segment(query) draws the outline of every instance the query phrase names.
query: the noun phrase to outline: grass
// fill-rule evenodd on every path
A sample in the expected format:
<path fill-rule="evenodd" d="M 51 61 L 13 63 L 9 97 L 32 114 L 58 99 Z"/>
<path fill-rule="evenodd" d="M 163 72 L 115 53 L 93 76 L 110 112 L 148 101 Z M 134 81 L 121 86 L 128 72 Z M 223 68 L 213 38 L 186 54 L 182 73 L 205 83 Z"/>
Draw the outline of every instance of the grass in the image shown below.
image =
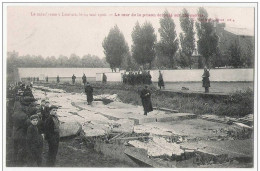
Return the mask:
<path fill-rule="evenodd" d="M 214 114 L 222 116 L 242 117 L 248 114 L 252 114 L 254 107 L 254 92 L 250 89 L 235 92 L 223 98 L 217 96 L 205 97 L 199 95 L 193 96 L 183 96 L 182 94 L 178 94 L 169 96 L 162 93 L 155 87 L 152 85 L 148 87 L 152 92 L 152 103 L 154 107 L 160 107 L 167 108 L 175 110 L 179 110 L 179 112 L 183 113 L 206 114 Z M 94 88 L 94 94 L 117 94 L 121 101 L 125 103 L 130 103 L 136 105 L 142 105 L 141 100 L 139 94 L 143 87 L 142 85 L 134 86 L 126 85 L 119 83 L 106 84 L 96 83 L 91 84 Z M 49 87 L 56 88 L 64 89 L 68 92 L 75 92 L 80 93 L 84 92 L 84 87 L 80 84 L 76 84 L 74 87 L 68 84 L 60 85 L 54 84 L 50 84 Z"/>

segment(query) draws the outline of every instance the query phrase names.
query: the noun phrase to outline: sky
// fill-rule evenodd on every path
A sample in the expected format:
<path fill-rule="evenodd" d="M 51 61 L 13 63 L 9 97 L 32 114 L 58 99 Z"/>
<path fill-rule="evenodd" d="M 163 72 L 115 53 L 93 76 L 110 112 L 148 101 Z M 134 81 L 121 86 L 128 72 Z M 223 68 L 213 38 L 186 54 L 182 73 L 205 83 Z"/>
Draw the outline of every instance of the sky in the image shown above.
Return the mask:
<path fill-rule="evenodd" d="M 69 56 L 73 53 L 81 57 L 88 54 L 95 55 L 101 58 L 105 56 L 103 52 L 102 42 L 108 34 L 110 29 L 117 25 L 123 34 L 130 48 L 132 43 L 131 33 L 137 21 L 142 25 L 146 21 L 151 22 L 157 35 L 157 42 L 160 39 L 158 31 L 160 27 L 158 14 L 162 14 L 167 9 L 171 14 L 176 25 L 176 29 L 178 36 L 181 31 L 179 21 L 179 17 L 174 14 L 180 14 L 184 6 L 134 6 L 130 7 L 111 6 L 107 7 L 103 6 L 96 7 L 84 6 L 7 6 L 7 51 L 14 51 L 19 52 L 19 55 L 40 55 L 45 58 L 48 56 L 53 56 L 57 57 L 61 55 Z M 233 27 L 246 28 L 252 30 L 254 29 L 254 8 L 250 7 L 230 7 L 204 6 L 208 13 L 210 18 L 218 18 L 224 20 L 227 27 Z M 199 6 L 185 6 L 185 7 L 191 15 L 196 14 Z M 196 20 L 198 18 L 192 17 Z"/>

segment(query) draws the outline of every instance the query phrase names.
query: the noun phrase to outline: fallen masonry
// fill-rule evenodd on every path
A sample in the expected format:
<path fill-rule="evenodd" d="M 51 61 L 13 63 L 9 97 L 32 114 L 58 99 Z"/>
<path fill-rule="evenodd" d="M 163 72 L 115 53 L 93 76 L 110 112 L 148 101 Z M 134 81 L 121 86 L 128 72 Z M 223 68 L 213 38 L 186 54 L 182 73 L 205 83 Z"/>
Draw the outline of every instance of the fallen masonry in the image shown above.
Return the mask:
<path fill-rule="evenodd" d="M 85 141 L 87 145 L 104 154 L 135 166 L 160 167 L 195 167 L 206 166 L 237 161 L 251 163 L 253 156 L 253 128 L 250 124 L 253 118 L 251 114 L 242 119 L 228 118 L 219 117 L 215 115 L 204 115 L 197 117 L 197 115 L 189 113 L 179 113 L 175 110 L 165 109 L 156 109 L 147 116 L 143 115 L 142 107 L 123 103 L 118 98 L 116 94 L 112 95 L 107 94 L 94 96 L 94 101 L 92 105 L 87 105 L 86 100 L 86 96 L 82 93 L 68 93 L 62 90 L 41 86 L 33 88 L 33 95 L 38 99 L 48 99 L 50 103 L 60 106 L 58 113 L 61 124 L 61 136 L 64 137 L 79 134 Z"/>

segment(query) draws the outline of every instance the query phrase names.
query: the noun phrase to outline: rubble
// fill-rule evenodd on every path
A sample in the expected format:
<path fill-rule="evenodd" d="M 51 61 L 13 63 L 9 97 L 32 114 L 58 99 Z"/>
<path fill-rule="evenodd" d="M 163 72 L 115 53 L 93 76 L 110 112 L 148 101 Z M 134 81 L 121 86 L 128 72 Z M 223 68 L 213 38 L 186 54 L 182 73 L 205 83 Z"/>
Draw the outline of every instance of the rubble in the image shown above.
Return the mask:
<path fill-rule="evenodd" d="M 85 93 L 67 93 L 58 89 L 51 89 L 47 87 L 37 86 L 33 91 L 35 98 L 40 99 L 49 99 L 50 103 L 59 106 L 58 115 L 61 122 L 61 132 L 62 136 L 69 136 L 78 134 L 80 130 L 81 137 L 92 144 L 99 144 L 100 151 L 104 151 L 114 157 L 117 152 L 124 160 L 129 160 L 125 155 L 135 156 L 137 159 L 147 163 L 152 166 L 166 165 L 171 167 L 176 166 L 176 162 L 184 161 L 184 160 L 197 164 L 212 164 L 226 162 L 230 157 L 249 156 L 246 151 L 239 149 L 226 149 L 222 150 L 214 147 L 221 147 L 226 144 L 234 143 L 239 140 L 252 139 L 253 127 L 247 124 L 253 122 L 253 115 L 251 114 L 239 119 L 227 117 L 221 117 L 213 115 L 203 115 L 197 118 L 197 115 L 186 113 L 175 113 L 175 110 L 161 109 L 156 109 L 148 114 L 148 116 L 144 116 L 142 106 L 138 106 L 122 103 L 116 94 L 110 95 L 107 94 L 94 96 L 94 100 L 92 105 L 87 105 Z M 128 151 L 124 148 L 130 146 L 134 149 L 142 149 Z M 244 147 L 248 144 L 241 142 L 238 147 Z M 104 148 L 112 148 L 119 151 L 115 152 L 111 149 Z M 137 155 L 142 150 L 142 156 Z M 117 144 L 121 147 L 112 147 Z M 176 161 L 173 163 L 166 163 L 170 161 Z"/>

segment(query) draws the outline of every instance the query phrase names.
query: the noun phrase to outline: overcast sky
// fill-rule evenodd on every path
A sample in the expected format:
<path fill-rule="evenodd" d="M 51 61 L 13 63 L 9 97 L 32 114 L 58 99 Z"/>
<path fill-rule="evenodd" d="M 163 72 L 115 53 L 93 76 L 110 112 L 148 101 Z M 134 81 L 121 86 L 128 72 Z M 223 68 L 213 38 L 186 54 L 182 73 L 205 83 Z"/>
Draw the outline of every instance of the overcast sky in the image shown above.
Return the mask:
<path fill-rule="evenodd" d="M 96 55 L 103 59 L 104 56 L 102 42 L 104 37 L 108 35 L 110 29 L 111 29 L 116 23 L 124 35 L 130 48 L 132 43 L 131 34 L 137 20 L 141 24 L 147 21 L 151 22 L 159 39 L 159 35 L 158 30 L 160 26 L 159 21 L 160 17 L 155 16 L 143 16 L 143 14 L 162 14 L 166 8 L 173 16 L 174 21 L 176 25 L 176 28 L 178 35 L 181 31 L 179 21 L 179 17 L 175 17 L 174 14 L 179 14 L 184 7 L 100 7 L 42 7 L 35 6 L 31 7 L 19 7 L 9 6 L 7 9 L 7 50 L 10 51 L 16 50 L 21 55 L 40 55 L 44 57 L 51 56 L 57 57 L 60 55 L 70 56 L 73 52 L 81 57 L 87 54 Z M 254 8 L 233 7 L 205 7 L 208 13 L 210 18 L 215 18 L 224 19 L 227 26 L 232 27 L 247 28 L 253 30 L 254 28 Z M 189 12 L 191 14 L 196 14 L 199 7 L 185 7 Z M 78 16 L 64 16 L 65 15 L 77 14 Z M 133 14 L 141 14 L 141 16 L 130 16 Z M 46 15 L 44 16 L 37 16 L 37 13 Z M 129 14 L 129 16 L 122 16 L 122 14 Z M 88 14 L 96 14 L 96 16 L 91 16 Z M 105 16 L 98 16 L 98 14 L 107 15 Z M 120 16 L 115 16 L 115 14 L 120 14 Z M 80 16 L 80 14 L 89 16 Z M 49 16 L 52 14 L 57 16 Z M 226 20 L 231 19 L 231 21 Z"/>

